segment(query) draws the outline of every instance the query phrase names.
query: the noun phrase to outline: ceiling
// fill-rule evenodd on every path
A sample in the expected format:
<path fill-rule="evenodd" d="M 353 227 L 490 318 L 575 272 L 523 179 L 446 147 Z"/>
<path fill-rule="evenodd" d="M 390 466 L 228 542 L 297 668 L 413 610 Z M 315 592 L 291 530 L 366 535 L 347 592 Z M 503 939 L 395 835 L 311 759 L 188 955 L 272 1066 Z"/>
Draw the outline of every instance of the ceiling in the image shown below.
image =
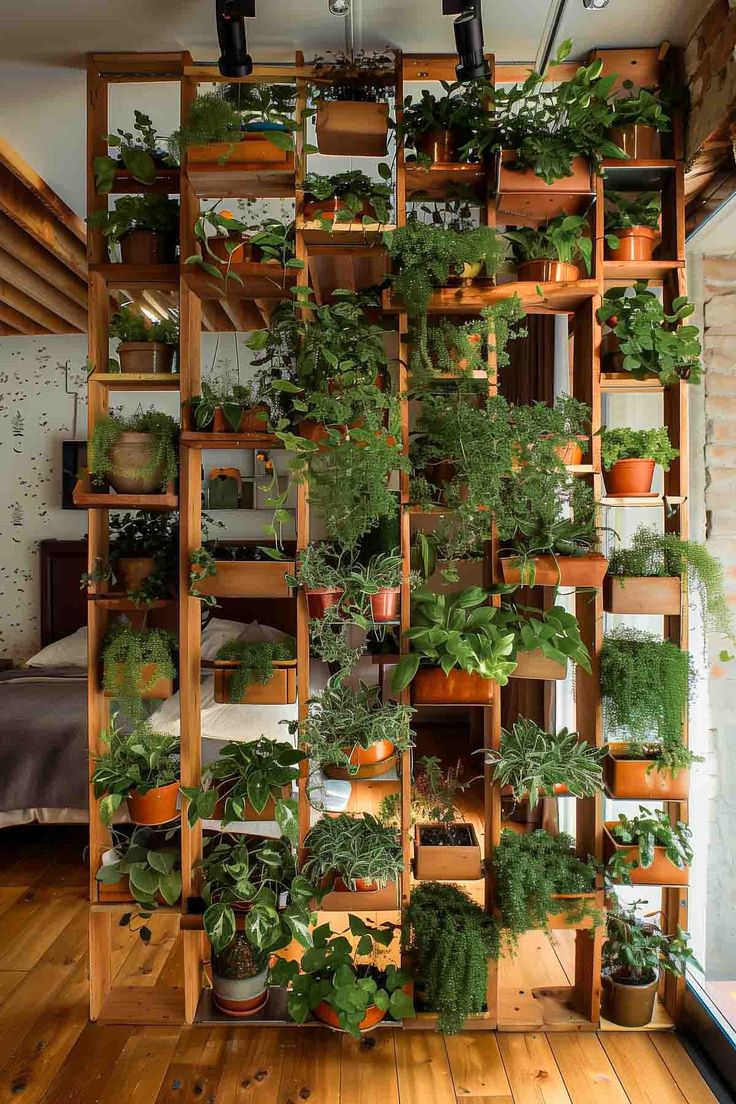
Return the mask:
<path fill-rule="evenodd" d="M 14 0 L 0 0 L 3 33 L 0 39 L 0 59 L 80 66 L 86 52 L 190 50 L 196 59 L 205 60 L 217 56 L 213 0 L 39 0 L 23 5 Z M 556 41 L 572 36 L 578 56 L 594 46 L 656 45 L 665 38 L 675 45 L 683 45 L 704 13 L 704 0 L 611 0 L 606 10 L 584 11 L 582 0 L 566 0 Z M 257 17 L 248 21 L 250 51 L 259 60 L 275 60 L 289 57 L 300 47 L 308 58 L 327 49 L 340 49 L 344 43 L 345 19 L 329 15 L 327 0 L 257 0 Z M 441 16 L 441 0 L 353 0 L 356 44 L 374 48 L 389 44 L 411 52 L 450 52 L 453 44 L 451 18 Z M 532 60 L 559 0 L 483 0 L 486 47 L 501 61 Z"/>

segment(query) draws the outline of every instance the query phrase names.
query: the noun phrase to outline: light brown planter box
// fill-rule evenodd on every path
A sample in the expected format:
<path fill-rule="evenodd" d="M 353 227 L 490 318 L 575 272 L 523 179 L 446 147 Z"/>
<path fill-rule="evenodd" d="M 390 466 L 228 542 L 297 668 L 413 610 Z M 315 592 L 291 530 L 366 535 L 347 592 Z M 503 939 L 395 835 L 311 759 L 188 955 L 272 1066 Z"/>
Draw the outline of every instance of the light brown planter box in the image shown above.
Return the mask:
<path fill-rule="evenodd" d="M 630 870 L 631 883 L 635 885 L 671 885 L 684 886 L 688 884 L 689 867 L 679 868 L 667 858 L 664 848 L 657 846 L 655 850 L 654 860 L 649 868 L 638 867 Z M 617 821 L 605 822 L 603 836 L 604 858 L 606 862 L 617 852 L 626 852 L 631 859 L 638 858 L 639 846 L 617 843 L 610 830 L 617 825 Z"/>
<path fill-rule="evenodd" d="M 452 669 L 447 676 L 440 667 L 420 667 L 411 683 L 411 699 L 414 704 L 461 705 L 489 705 L 493 700 L 496 683 L 475 673 L 469 674 L 460 669 Z"/>
<path fill-rule="evenodd" d="M 600 587 L 602 583 L 608 567 L 608 561 L 603 555 L 591 553 L 580 557 L 543 555 L 530 558 L 535 570 L 534 585 L 574 587 Z M 502 557 L 500 561 L 504 583 L 522 584 L 522 564 L 514 565 L 518 558 L 513 555 Z"/>
<path fill-rule="evenodd" d="M 461 880 L 477 880 L 483 877 L 480 848 L 473 825 L 463 822 L 453 822 L 445 827 L 461 827 L 467 830 L 472 840 L 468 845 L 450 846 L 427 845 L 421 842 L 423 829 L 444 827 L 440 824 L 416 824 L 415 829 L 414 873 L 416 880 Z"/>
<path fill-rule="evenodd" d="M 679 616 L 682 608 L 682 583 L 680 577 L 662 577 L 608 576 L 604 582 L 604 608 L 607 613 L 629 614 Z"/>
<path fill-rule="evenodd" d="M 317 109 L 316 124 L 317 142 L 320 153 L 324 154 L 381 157 L 387 154 L 388 118 L 388 105 L 384 103 L 351 101 L 319 101 Z"/>
<path fill-rule="evenodd" d="M 230 686 L 234 671 L 239 667 L 239 662 L 216 660 L 214 664 L 215 676 L 215 686 L 214 701 L 219 704 L 246 704 L 251 705 L 282 704 L 293 704 L 297 701 L 296 670 L 296 660 L 282 661 L 274 661 L 274 675 L 264 684 L 254 682 L 247 685 L 243 694 L 239 701 L 231 702 Z"/>
<path fill-rule="evenodd" d="M 608 756 L 604 763 L 604 772 L 607 791 L 612 798 L 623 800 L 687 800 L 689 788 L 689 769 L 680 769 L 675 778 L 670 770 L 647 769 L 653 764 L 651 760 L 627 758 L 628 743 L 622 742 L 613 742 L 608 744 Z"/>
<path fill-rule="evenodd" d="M 516 192 L 541 192 L 589 193 L 593 190 L 590 163 L 584 157 L 575 157 L 572 161 L 572 175 L 561 178 L 548 185 L 530 169 L 519 171 L 507 167 L 517 158 L 514 150 L 503 150 L 500 173 L 500 189 L 501 193 Z"/>
<path fill-rule="evenodd" d="M 247 133 L 238 141 L 234 143 L 224 142 L 190 146 L 187 152 L 187 162 L 194 164 L 217 164 L 221 158 L 225 158 L 224 164 L 264 164 L 285 165 L 293 155 L 289 151 L 281 149 L 258 132 Z"/>
<path fill-rule="evenodd" d="M 594 917 L 586 916 L 578 920 L 571 920 L 569 912 L 565 911 L 558 913 L 549 913 L 547 917 L 547 926 L 553 930 L 588 930 L 594 927 Z M 587 900 L 591 905 L 595 905 L 597 896 L 596 892 L 580 894 L 553 894 L 552 899 L 556 901 L 569 901 L 571 907 L 578 902 Z"/>
<path fill-rule="evenodd" d="M 560 680 L 565 678 L 567 673 L 567 666 L 559 663 L 546 657 L 539 648 L 530 652 L 520 652 L 517 657 L 517 665 L 510 677 L 543 680 Z"/>
<path fill-rule="evenodd" d="M 369 912 L 399 909 L 399 896 L 396 882 L 390 882 L 384 887 L 370 892 L 358 891 L 334 890 L 326 895 L 318 911 L 331 912 Z"/>
<path fill-rule="evenodd" d="M 173 695 L 173 680 L 166 678 L 159 678 L 151 685 L 150 689 L 143 691 L 140 696 L 142 700 L 165 700 L 169 698 Z M 156 664 L 144 664 L 141 673 L 141 680 L 144 684 L 148 684 L 158 668 Z M 105 696 L 110 697 L 115 697 L 115 691 L 105 691 Z M 119 684 L 119 678 L 116 683 Z"/>
<path fill-rule="evenodd" d="M 285 579 L 286 573 L 295 574 L 295 563 L 291 561 L 270 561 L 248 562 L 216 561 L 216 574 L 195 583 L 195 589 L 202 595 L 213 595 L 219 597 L 260 597 L 281 598 L 290 596 L 290 590 Z"/>

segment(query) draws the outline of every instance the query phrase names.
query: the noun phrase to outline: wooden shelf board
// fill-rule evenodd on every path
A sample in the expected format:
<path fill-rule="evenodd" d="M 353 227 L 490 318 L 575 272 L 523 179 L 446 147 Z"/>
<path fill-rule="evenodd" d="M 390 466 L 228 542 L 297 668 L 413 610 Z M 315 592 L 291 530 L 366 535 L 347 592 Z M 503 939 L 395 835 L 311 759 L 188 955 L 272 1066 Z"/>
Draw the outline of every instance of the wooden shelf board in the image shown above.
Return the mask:
<path fill-rule="evenodd" d="M 163 510 L 174 510 L 179 508 L 178 496 L 170 489 L 169 493 L 144 495 L 118 494 L 113 491 L 106 493 L 91 492 L 88 477 L 83 477 L 78 480 L 73 492 L 73 500 L 75 507 L 80 508 Z"/>
<path fill-rule="evenodd" d="M 108 289 L 141 290 L 179 290 L 179 264 L 169 264 L 131 265 L 119 263 L 104 262 L 89 265 L 90 273 L 100 274 L 105 280 Z"/>
<path fill-rule="evenodd" d="M 592 464 L 581 464 L 577 465 L 566 465 L 566 471 L 571 475 L 580 475 L 595 474 L 596 470 Z"/>
<path fill-rule="evenodd" d="M 215 198 L 219 199 L 234 198 L 287 198 L 295 196 L 295 173 L 293 164 L 285 166 L 277 165 L 238 163 L 231 162 L 220 165 L 216 163 L 190 163 L 186 170 L 189 181 L 198 198 Z"/>
<path fill-rule="evenodd" d="M 116 611 L 127 611 L 152 610 L 172 607 L 177 604 L 177 599 L 160 599 L 145 603 L 136 603 L 130 600 L 126 594 L 112 592 L 108 593 L 88 594 L 88 600 L 96 603 L 99 607 Z"/>
<path fill-rule="evenodd" d="M 601 391 L 605 394 L 650 393 L 660 393 L 664 391 L 664 387 L 657 377 L 638 380 L 629 373 L 622 372 L 620 373 L 601 373 Z"/>
<path fill-rule="evenodd" d="M 405 1030 L 417 1030 L 436 1031 L 436 1026 L 438 1022 L 438 1014 L 431 1012 L 418 1012 L 413 1018 L 404 1018 L 402 1025 Z M 498 1028 L 495 1019 L 488 1013 L 475 1014 L 468 1017 L 462 1030 L 466 1032 L 473 1031 L 494 1031 Z"/>
<path fill-rule="evenodd" d="M 322 902 L 318 911 L 322 913 L 331 913 L 335 912 L 363 914 L 378 912 L 394 912 L 400 908 L 398 890 L 396 883 L 389 883 L 384 888 L 368 893 L 356 893 L 334 890 L 326 895 Z"/>
<path fill-rule="evenodd" d="M 296 269 L 284 269 L 278 265 L 267 263 L 246 262 L 233 264 L 229 270 L 241 279 L 217 280 L 196 266 L 188 266 L 182 269 L 182 277 L 188 288 L 204 300 L 248 299 L 252 300 L 269 299 L 291 299 L 291 289 L 296 282 Z"/>
<path fill-rule="evenodd" d="M 560 215 L 581 215 L 586 213 L 593 204 L 595 197 L 592 192 L 565 192 L 561 190 L 545 190 L 534 191 L 501 191 L 496 200 L 496 225 L 506 226 L 511 225 L 537 227 Z"/>
<path fill-rule="evenodd" d="M 381 234 L 397 229 L 394 224 L 386 224 L 372 223 L 363 225 L 359 223 L 335 223 L 331 231 L 324 229 L 319 221 L 310 221 L 302 224 L 300 229 L 305 243 L 309 245 L 332 245 L 336 248 L 353 245 L 359 246 L 372 245 L 381 245 Z"/>
<path fill-rule="evenodd" d="M 572 1032 L 596 1031 L 599 1023 L 586 1019 L 573 1006 L 574 990 L 572 986 L 553 986 L 521 988 L 500 985 L 498 1031 Z"/>
<path fill-rule="evenodd" d="M 675 159 L 633 159 L 627 160 L 607 159 L 603 161 L 604 178 L 606 183 L 610 182 L 614 189 L 620 191 L 632 190 L 647 191 L 660 189 L 679 165 Z"/>
<path fill-rule="evenodd" d="M 180 170 L 176 168 L 163 168 L 157 169 L 154 181 L 150 184 L 146 184 L 134 179 L 130 172 L 122 168 L 116 170 L 112 189 L 109 194 L 123 194 L 156 193 L 167 195 L 175 195 L 180 193 Z"/>
<path fill-rule="evenodd" d="M 274 435 L 266 433 L 259 434 L 217 433 L 190 431 L 182 431 L 179 442 L 186 447 L 206 449 L 232 449 L 239 448 L 271 450 L 276 449 L 283 449 L 283 443 Z"/>
<path fill-rule="evenodd" d="M 97 1020 L 98 1023 L 118 1024 L 139 1024 L 149 1026 L 180 1024 L 184 1022 L 184 996 L 183 989 L 171 989 L 139 985 L 127 987 L 113 987 L 104 1002 Z"/>
<path fill-rule="evenodd" d="M 228 1016 L 217 1008 L 214 1002 L 212 990 L 206 989 L 202 991 L 194 1019 L 194 1024 L 205 1025 L 215 1025 L 246 1028 L 250 1027 L 261 1028 L 265 1027 L 290 1028 L 313 1028 L 325 1030 L 325 1025 L 316 1020 L 308 1020 L 303 1024 L 296 1024 L 289 1015 L 287 1007 L 287 990 L 282 987 L 274 987 L 268 990 L 268 999 L 263 1009 L 253 1016 L 243 1019 Z M 378 1024 L 376 1029 L 400 1029 L 402 1024 L 393 1020 L 385 1020 Z"/>
<path fill-rule="evenodd" d="M 181 376 L 177 373 L 103 373 L 93 372 L 89 377 L 88 382 L 100 384 L 111 390 L 125 391 L 130 390 L 179 390 Z"/>
<path fill-rule="evenodd" d="M 662 280 L 671 272 L 685 268 L 685 262 L 680 260 L 654 260 L 648 261 L 633 261 L 603 260 L 603 275 L 606 283 L 614 283 L 621 280 Z"/>
<path fill-rule="evenodd" d="M 599 294 L 599 285 L 597 280 L 582 280 L 568 283 L 547 283 L 539 284 L 529 281 L 520 282 L 516 281 L 497 285 L 486 284 L 441 288 L 433 292 L 427 313 L 469 315 L 480 313 L 483 308 L 518 295 L 524 308 L 527 313 L 569 314 L 583 303 Z M 390 291 L 385 291 L 384 296 L 384 310 L 388 313 L 399 313 L 406 310 L 401 300 Z M 537 291 L 538 286 L 542 292 L 541 297 Z"/>
<path fill-rule="evenodd" d="M 649 497 L 616 497 L 604 495 L 600 500 L 601 505 L 613 508 L 618 507 L 632 508 L 659 507 L 663 506 L 666 502 L 670 505 L 674 506 L 683 504 L 686 500 L 684 496 L 671 496 L 657 495 Z"/>
<path fill-rule="evenodd" d="M 455 163 L 439 163 L 425 167 L 413 162 L 406 162 L 405 171 L 407 201 L 423 198 L 434 200 L 450 198 L 460 189 L 464 191 L 470 189 L 478 199 L 484 199 L 489 189 L 489 178 L 487 169 L 483 164 Z"/>

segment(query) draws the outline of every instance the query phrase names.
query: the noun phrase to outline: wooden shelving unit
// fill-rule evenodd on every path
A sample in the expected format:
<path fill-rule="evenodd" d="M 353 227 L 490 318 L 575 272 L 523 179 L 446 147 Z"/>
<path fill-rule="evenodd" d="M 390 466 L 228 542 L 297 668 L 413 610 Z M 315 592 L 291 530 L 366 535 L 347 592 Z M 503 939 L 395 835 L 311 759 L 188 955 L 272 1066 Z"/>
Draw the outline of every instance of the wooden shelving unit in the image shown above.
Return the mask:
<path fill-rule="evenodd" d="M 254 264 L 233 266 L 244 282 L 215 286 L 214 279 L 183 264 L 135 267 L 109 264 L 101 234 L 90 230 L 89 357 L 93 367 L 89 390 L 89 429 L 115 390 L 179 390 L 183 405 L 201 389 L 201 335 L 213 299 L 264 325 L 275 302 L 290 298 L 292 285 L 311 286 L 319 304 L 337 287 L 360 288 L 386 273 L 386 257 L 380 234 L 390 227 L 335 226 L 333 234 L 304 220 L 302 184 L 306 170 L 303 127 L 297 133 L 294 159 L 285 166 L 189 163 L 181 173 L 163 170 L 149 190 L 181 195 L 181 258 L 195 252 L 193 229 L 202 198 L 293 197 L 295 201 L 296 255 L 305 265 L 299 272 Z M 622 505 L 604 498 L 599 436 L 602 396 L 623 393 L 663 394 L 664 418 L 680 457 L 666 476 L 665 496 L 678 509 L 665 511 L 665 525 L 687 537 L 687 386 L 662 389 L 660 382 L 600 375 L 600 328 L 595 316 L 607 283 L 631 283 L 638 277 L 661 281 L 666 302 L 685 291 L 682 162 L 678 160 L 606 165 L 606 182 L 617 189 L 661 187 L 665 194 L 661 258 L 642 267 L 603 261 L 603 179 L 595 179 L 595 192 L 495 192 L 483 166 L 441 166 L 428 172 L 405 162 L 402 148 L 397 149 L 395 225 L 405 224 L 408 204 L 421 193 L 440 199 L 460 177 L 473 186 L 485 222 L 491 226 L 515 222 L 533 225 L 564 210 L 588 212 L 595 244 L 592 276 L 569 284 L 480 283 L 437 290 L 429 312 L 466 317 L 516 294 L 528 313 L 566 316 L 571 347 L 570 392 L 592 408 L 592 454 L 573 473 L 589 483 L 601 505 Z M 201 603 L 189 594 L 189 555 L 202 544 L 201 450 L 216 448 L 276 449 L 280 443 L 269 434 L 208 434 L 194 431 L 182 425 L 178 495 L 125 502 L 126 496 L 96 496 L 81 486 L 79 504 L 89 508 L 89 565 L 106 554 L 108 509 L 113 506 L 180 509 L 179 614 L 182 784 L 195 787 L 201 780 Z M 523 995 L 509 984 L 507 963 L 489 963 L 486 1013 L 468 1020 L 467 1030 L 595 1031 L 600 1024 L 600 971 L 603 930 L 585 921 L 567 935 L 574 941 L 575 979 L 571 987 L 531 989 Z M 115 289 L 178 292 L 181 332 L 179 375 L 167 377 L 125 377 L 107 373 L 109 292 Z M 170 995 L 114 988 L 112 925 L 126 905 L 102 897 L 94 874 L 110 841 L 90 792 L 90 887 L 91 1017 L 109 1022 L 168 1023 L 177 1016 Z M 96 193 L 91 165 L 108 130 L 108 85 L 144 79 L 179 82 L 182 119 L 186 119 L 200 83 L 221 79 L 210 69 L 192 66 L 188 53 L 143 55 L 92 55 L 89 66 L 88 206 L 91 213 L 108 202 Z M 205 985 L 205 965 L 209 958 L 200 915 L 192 905 L 199 892 L 197 861 L 202 855 L 202 826 L 190 828 L 184 815 L 181 826 L 184 1019 L 204 1024 L 222 1022 Z M 356 780 L 349 810 L 359 812 L 362 793 L 400 791 L 404 869 L 399 885 L 369 896 L 362 911 L 394 917 L 411 894 L 411 753 L 406 751 L 385 778 Z M 592 659 L 592 674 L 576 671 L 576 728 L 590 744 L 605 744 L 599 682 L 599 658 L 603 640 L 603 595 L 576 594 L 575 611 Z M 277 598 L 295 602 L 299 720 L 305 719 L 310 691 L 308 613 L 304 594 L 287 599 L 281 583 L 254 579 L 243 562 L 237 580 L 210 584 L 210 592 Z M 405 566 L 398 629 L 410 626 L 409 554 L 412 531 L 428 516 L 410 507 L 409 474 L 401 473 L 399 483 L 401 545 Z M 396 105 L 400 116 L 405 80 L 454 79 L 455 56 L 396 60 Z M 577 846 L 580 853 L 602 858 L 604 797 L 577 801 Z M 109 614 L 121 608 L 121 595 L 96 594 L 89 603 L 89 670 L 96 671 Z M 395 393 L 406 396 L 409 328 L 403 305 L 387 290 L 382 305 L 397 331 L 399 351 L 394 381 Z M 489 858 L 503 828 L 500 788 L 485 769 L 482 816 L 485 858 Z M 308 68 L 298 53 L 293 67 L 259 67 L 249 81 L 296 81 L 298 119 L 306 108 Z M 95 678 L 89 678 L 89 755 L 98 754 L 110 707 Z M 498 749 L 501 729 L 501 689 L 495 685 L 491 705 L 479 708 L 483 746 Z M 687 923 L 687 889 L 664 887 L 662 897 L 666 931 Z M 668 978 L 662 987 L 657 1026 L 667 1026 L 678 1017 L 683 983 Z M 242 1025 L 288 1025 L 283 992 L 273 991 L 263 1012 Z M 295 511 L 297 552 L 310 542 L 308 490 L 298 486 Z M 664 618 L 665 635 L 682 647 L 687 647 L 687 602 L 681 616 Z M 299 782 L 299 839 L 302 846 L 311 822 L 306 772 Z M 332 894 L 324 913 L 362 910 L 354 894 Z M 485 556 L 484 579 L 489 584 L 501 578 L 493 540 Z M 407 451 L 411 426 L 408 400 L 401 398 L 402 443 Z M 113 192 L 145 191 L 120 171 Z M 403 1025 L 407 1029 L 433 1029 L 436 1017 L 421 1015 Z M 489 874 L 481 888 L 487 909 L 494 908 L 494 888 Z M 686 819 L 687 803 L 672 802 L 671 817 Z M 497 386 L 493 360 L 484 374 L 491 394 Z M 384 669 L 399 657 L 374 656 L 384 684 Z M 596 889 L 595 904 L 603 909 L 603 889 Z M 555 918 L 551 927 L 567 926 L 563 918 Z"/>

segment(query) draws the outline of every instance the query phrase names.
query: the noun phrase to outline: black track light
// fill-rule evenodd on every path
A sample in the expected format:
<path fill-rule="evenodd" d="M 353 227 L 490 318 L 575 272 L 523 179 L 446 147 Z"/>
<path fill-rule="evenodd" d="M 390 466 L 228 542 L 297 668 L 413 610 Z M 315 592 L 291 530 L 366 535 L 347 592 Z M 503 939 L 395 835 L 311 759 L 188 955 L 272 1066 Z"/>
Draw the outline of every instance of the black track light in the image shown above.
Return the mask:
<path fill-rule="evenodd" d="M 463 84 L 488 77 L 490 72 L 489 67 L 484 55 L 484 44 L 480 0 L 467 0 L 461 13 L 454 21 L 454 31 L 459 63 L 456 69 L 457 80 Z"/>
<path fill-rule="evenodd" d="M 235 78 L 249 76 L 253 69 L 253 62 L 247 51 L 245 18 L 255 16 L 255 0 L 216 0 L 216 15 L 218 39 L 221 53 L 218 63 L 220 74 L 225 77 Z"/>

